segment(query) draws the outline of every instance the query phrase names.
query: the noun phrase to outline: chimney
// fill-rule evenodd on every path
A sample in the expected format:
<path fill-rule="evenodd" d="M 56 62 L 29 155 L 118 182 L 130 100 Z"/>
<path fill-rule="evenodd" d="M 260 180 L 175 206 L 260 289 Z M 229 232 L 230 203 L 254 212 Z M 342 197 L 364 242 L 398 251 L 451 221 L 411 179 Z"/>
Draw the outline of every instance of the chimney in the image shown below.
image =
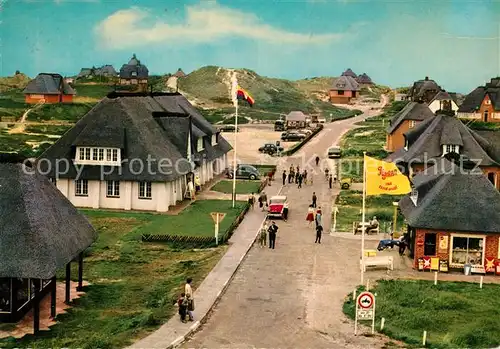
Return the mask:
<path fill-rule="evenodd" d="M 427 75 L 425 78 L 425 81 L 428 81 L 429 79 L 429 77 Z"/>

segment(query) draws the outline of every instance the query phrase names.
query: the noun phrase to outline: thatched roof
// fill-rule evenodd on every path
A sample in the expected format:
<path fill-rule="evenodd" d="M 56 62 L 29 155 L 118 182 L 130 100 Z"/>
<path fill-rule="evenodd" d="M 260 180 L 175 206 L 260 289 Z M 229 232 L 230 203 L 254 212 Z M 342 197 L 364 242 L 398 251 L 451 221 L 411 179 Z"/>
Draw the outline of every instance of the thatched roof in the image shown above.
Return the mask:
<path fill-rule="evenodd" d="M 350 76 L 341 76 L 333 81 L 332 90 L 341 90 L 354 91 L 358 91 L 359 89 L 359 84 L 357 83 L 355 79 Z"/>
<path fill-rule="evenodd" d="M 68 84 L 60 74 L 52 73 L 39 73 L 35 79 L 31 80 L 23 91 L 24 94 L 58 95 L 60 94 L 69 95 L 75 95 L 76 93 L 72 87 Z"/>
<path fill-rule="evenodd" d="M 62 268 L 92 244 L 97 239 L 97 233 L 88 221 L 45 176 L 37 173 L 32 169 L 22 164 L 6 163 L 0 163 L 0 253 L 2 260 L 0 264 L 0 277 L 49 279 L 54 276 L 57 270 Z"/>
<path fill-rule="evenodd" d="M 286 115 L 286 121 L 305 121 L 306 119 L 306 115 L 301 111 L 293 111 Z"/>
<path fill-rule="evenodd" d="M 347 76 L 351 77 L 355 79 L 358 77 L 349 67 L 348 69 L 343 72 L 342 75 L 343 76 Z"/>
<path fill-rule="evenodd" d="M 137 59 L 135 54 L 133 54 L 133 57 L 129 60 L 128 64 L 125 64 L 121 67 L 120 72 L 120 78 L 148 78 L 149 73 L 148 69 L 145 65 L 141 64 L 140 60 Z"/>
<path fill-rule="evenodd" d="M 390 126 L 385 130 L 390 134 L 395 131 L 400 124 L 405 120 L 409 120 L 422 121 L 428 118 L 435 116 L 433 112 L 429 108 L 426 104 L 422 103 L 414 102 L 409 102 L 401 111 L 396 114 L 390 122 Z"/>
<path fill-rule="evenodd" d="M 457 232 L 500 233 L 500 193 L 483 174 L 479 169 L 471 170 L 442 158 L 438 164 L 428 169 L 426 173 L 417 174 L 412 180 L 414 188 L 419 193 L 413 201 L 409 194 L 399 201 L 399 207 L 411 227 L 437 230 L 446 230 Z"/>

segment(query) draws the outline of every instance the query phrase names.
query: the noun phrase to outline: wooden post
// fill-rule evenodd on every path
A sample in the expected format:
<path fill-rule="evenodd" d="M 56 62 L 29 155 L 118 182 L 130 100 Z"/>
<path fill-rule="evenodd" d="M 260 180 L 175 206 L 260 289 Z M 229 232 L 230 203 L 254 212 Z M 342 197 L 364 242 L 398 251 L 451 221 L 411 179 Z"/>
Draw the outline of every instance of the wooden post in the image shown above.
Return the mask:
<path fill-rule="evenodd" d="M 436 270 L 434 277 L 434 285 L 437 285 L 438 273 Z"/>
<path fill-rule="evenodd" d="M 480 276 L 480 289 L 484 288 L 483 287 L 483 276 Z"/>
<path fill-rule="evenodd" d="M 357 300 L 356 299 L 356 295 L 357 291 L 358 290 L 354 289 L 353 294 L 353 301 Z"/>
<path fill-rule="evenodd" d="M 385 318 L 383 318 L 382 317 L 381 322 L 380 330 L 383 330 L 385 323 Z"/>
<path fill-rule="evenodd" d="M 56 299 L 57 281 L 55 276 L 54 276 L 51 281 L 51 288 L 52 286 L 51 293 L 51 318 L 55 318 L 56 316 Z"/>
<path fill-rule="evenodd" d="M 426 344 L 427 335 L 427 331 L 424 331 L 423 334 L 423 339 L 422 343 L 424 347 Z"/>
<path fill-rule="evenodd" d="M 39 331 L 40 321 L 40 284 L 41 280 L 39 279 L 35 279 L 33 280 L 34 286 L 34 302 L 33 311 L 34 317 L 33 315 L 34 327 L 33 325 L 34 331 L 34 335 L 37 335 Z M 30 288 L 30 286 L 32 285 L 28 284 Z"/>
<path fill-rule="evenodd" d="M 77 291 L 82 291 L 83 289 L 83 253 L 82 251 L 79 255 L 78 263 L 78 282 Z"/>
<path fill-rule="evenodd" d="M 70 303 L 70 285 L 71 267 L 71 262 L 68 262 L 66 266 L 66 270 L 65 289 L 65 303 L 68 304 Z"/>

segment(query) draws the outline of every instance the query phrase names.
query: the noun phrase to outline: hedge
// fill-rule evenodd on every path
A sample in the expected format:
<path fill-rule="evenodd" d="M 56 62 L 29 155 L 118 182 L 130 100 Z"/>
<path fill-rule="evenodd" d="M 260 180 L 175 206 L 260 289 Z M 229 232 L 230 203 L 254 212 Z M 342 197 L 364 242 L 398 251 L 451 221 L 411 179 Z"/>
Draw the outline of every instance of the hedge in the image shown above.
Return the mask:
<path fill-rule="evenodd" d="M 308 136 L 299 143 L 294 146 L 291 148 L 281 153 L 283 157 L 284 156 L 288 156 L 292 155 L 299 150 L 310 140 L 322 130 L 323 130 L 324 126 L 323 124 L 318 124 L 318 127 Z"/>

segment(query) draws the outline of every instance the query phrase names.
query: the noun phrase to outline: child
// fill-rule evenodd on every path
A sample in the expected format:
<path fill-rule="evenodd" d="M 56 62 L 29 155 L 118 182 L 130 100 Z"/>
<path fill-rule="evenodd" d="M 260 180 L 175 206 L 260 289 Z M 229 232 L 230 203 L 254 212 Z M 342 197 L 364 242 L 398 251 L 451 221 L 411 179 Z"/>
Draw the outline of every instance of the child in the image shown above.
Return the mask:
<path fill-rule="evenodd" d="M 252 192 L 248 199 L 249 205 L 250 203 L 250 208 L 253 209 L 254 209 L 254 205 L 255 199 L 254 193 Z"/>
<path fill-rule="evenodd" d="M 185 298 L 185 293 L 182 293 L 178 300 L 179 313 L 181 321 L 184 323 L 188 322 L 186 320 L 188 301 L 186 297 Z"/>
<path fill-rule="evenodd" d="M 261 229 L 259 237 L 259 241 L 260 245 L 261 248 L 266 246 L 267 236 L 267 231 L 268 227 L 267 226 L 267 222 L 265 222 Z"/>

